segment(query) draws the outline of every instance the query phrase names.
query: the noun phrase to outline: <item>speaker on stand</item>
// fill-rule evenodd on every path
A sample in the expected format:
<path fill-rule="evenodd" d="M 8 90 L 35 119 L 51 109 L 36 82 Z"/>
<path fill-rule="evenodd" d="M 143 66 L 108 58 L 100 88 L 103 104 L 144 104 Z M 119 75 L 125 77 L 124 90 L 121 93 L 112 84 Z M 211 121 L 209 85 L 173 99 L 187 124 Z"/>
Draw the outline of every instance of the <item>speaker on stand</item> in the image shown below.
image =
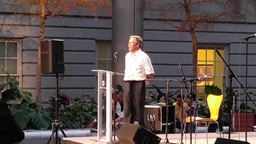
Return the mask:
<path fill-rule="evenodd" d="M 39 44 L 41 44 L 41 73 L 48 74 L 55 74 L 56 76 L 56 88 L 55 107 L 55 119 L 53 123 L 52 124 L 52 133 L 47 142 L 47 144 L 49 144 L 52 139 L 52 144 L 59 144 L 60 142 L 58 132 L 59 129 L 61 131 L 64 137 L 67 137 L 62 128 L 61 122 L 59 120 L 59 73 L 64 73 L 64 59 L 63 44 L 63 40 L 49 40 L 47 41 L 43 41 Z"/>
<path fill-rule="evenodd" d="M 39 44 L 41 44 L 41 72 L 45 74 L 47 74 L 54 73 L 52 74 L 60 73 L 64 73 L 64 55 L 63 44 L 63 40 L 45 40 L 47 41 L 43 41 Z"/>

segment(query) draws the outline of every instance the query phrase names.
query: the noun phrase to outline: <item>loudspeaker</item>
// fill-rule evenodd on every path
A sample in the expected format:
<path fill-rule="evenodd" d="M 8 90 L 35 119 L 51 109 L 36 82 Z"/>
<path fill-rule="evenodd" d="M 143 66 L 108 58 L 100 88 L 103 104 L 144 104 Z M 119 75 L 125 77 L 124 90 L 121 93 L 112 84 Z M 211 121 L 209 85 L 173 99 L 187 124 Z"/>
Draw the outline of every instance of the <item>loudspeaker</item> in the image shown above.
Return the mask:
<path fill-rule="evenodd" d="M 219 138 L 217 138 L 214 144 L 251 144 L 248 142 L 242 141 L 229 139 Z"/>
<path fill-rule="evenodd" d="M 143 127 L 142 126 L 128 123 L 123 123 L 119 130 L 117 134 L 117 136 L 121 144 L 159 144 L 161 140 L 161 138 L 157 136 L 153 133 L 147 130 Z"/>
<path fill-rule="evenodd" d="M 63 45 L 63 40 L 46 40 L 48 41 L 43 41 L 39 44 L 41 44 L 41 72 L 44 73 L 64 73 L 64 62 Z"/>

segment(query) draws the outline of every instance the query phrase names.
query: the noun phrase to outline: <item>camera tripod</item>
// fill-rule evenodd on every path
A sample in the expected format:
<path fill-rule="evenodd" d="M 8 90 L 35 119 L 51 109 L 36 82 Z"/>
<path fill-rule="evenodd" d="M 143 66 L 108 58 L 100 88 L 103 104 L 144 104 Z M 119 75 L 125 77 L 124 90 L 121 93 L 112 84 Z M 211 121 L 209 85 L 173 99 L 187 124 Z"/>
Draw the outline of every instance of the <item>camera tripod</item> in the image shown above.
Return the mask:
<path fill-rule="evenodd" d="M 48 144 L 49 144 L 49 143 L 51 140 L 52 138 L 52 144 L 60 144 L 59 143 L 58 130 L 60 130 L 65 138 L 66 137 L 67 137 L 62 128 L 62 126 L 59 120 L 59 103 L 58 99 L 59 101 L 58 95 L 59 97 L 59 86 L 58 73 L 56 73 L 56 90 L 55 105 L 55 119 L 53 123 L 52 124 L 52 133 L 47 143 Z M 55 143 L 54 142 L 55 139 Z"/>

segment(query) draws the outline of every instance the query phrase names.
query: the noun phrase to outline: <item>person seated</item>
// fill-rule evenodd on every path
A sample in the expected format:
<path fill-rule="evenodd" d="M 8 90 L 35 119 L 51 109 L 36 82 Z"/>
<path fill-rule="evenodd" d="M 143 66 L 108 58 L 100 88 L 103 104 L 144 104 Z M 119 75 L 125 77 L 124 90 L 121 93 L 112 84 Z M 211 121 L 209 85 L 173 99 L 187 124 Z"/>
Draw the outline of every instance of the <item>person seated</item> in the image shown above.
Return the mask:
<path fill-rule="evenodd" d="M 112 109 L 114 110 L 115 108 L 115 115 L 114 119 L 116 120 L 113 120 L 113 124 L 114 124 L 116 129 L 118 129 L 122 126 L 121 125 L 124 121 L 124 113 L 123 98 L 123 91 L 122 87 L 118 84 L 117 85 L 117 91 L 116 91 L 114 96 L 113 97 L 115 104 L 115 105 L 112 105 Z M 113 104 L 113 100 L 112 103 Z"/>
<path fill-rule="evenodd" d="M 124 121 L 124 111 L 121 111 L 121 106 L 117 101 L 116 103 L 113 99 L 112 101 L 112 108 L 113 110 L 116 109 L 115 114 L 112 116 L 114 116 L 112 121 L 112 125 L 114 126 L 116 130 L 120 129 L 121 126 Z"/>
<path fill-rule="evenodd" d="M 166 104 L 166 95 L 163 93 L 162 93 L 157 96 L 157 100 L 156 104 L 159 105 L 165 106 Z"/>
<path fill-rule="evenodd" d="M 116 106 L 116 111 L 119 112 L 123 112 L 124 107 L 123 104 L 123 92 L 121 91 L 117 91 L 116 94 L 116 103 L 117 101 Z"/>
<path fill-rule="evenodd" d="M 124 119 L 123 104 L 123 94 L 122 87 L 119 85 L 117 85 L 117 91 L 113 94 L 112 105 L 112 111 L 116 110 L 115 111 L 115 113 L 113 113 L 113 118 L 112 122 L 113 126 L 115 124 L 116 129 L 119 129 L 121 125 L 121 121 L 122 123 Z M 97 120 L 95 119 L 94 121 L 87 126 L 87 128 L 96 128 L 97 126 Z M 116 99 L 116 103 L 114 99 L 114 97 Z M 105 110 L 104 108 L 103 111 Z M 115 118 L 115 122 L 114 120 Z"/>
<path fill-rule="evenodd" d="M 182 98 L 185 97 L 180 94 L 178 94 L 176 98 L 176 102 L 173 103 L 173 104 L 175 107 L 175 112 L 176 124 L 176 128 L 181 129 L 181 124 L 184 129 L 185 119 L 186 121 L 188 107 L 187 103 L 184 102 Z M 183 107 L 182 105 L 183 102 Z"/>
<path fill-rule="evenodd" d="M 192 93 L 189 93 L 187 97 L 186 96 L 186 100 L 185 100 L 188 106 L 188 108 L 187 115 L 190 116 L 198 116 L 197 106 L 196 99 L 196 94 Z"/>
<path fill-rule="evenodd" d="M 113 99 L 112 101 L 112 109 L 113 111 L 116 110 L 114 114 L 113 112 L 113 116 L 112 125 L 115 125 L 115 128 L 118 129 L 121 127 L 121 123 L 122 123 L 124 119 L 124 115 L 122 110 L 121 112 L 121 106 L 117 101 L 116 103 Z M 92 123 L 87 126 L 87 128 L 96 128 L 97 124 L 97 120 L 95 119 Z"/>

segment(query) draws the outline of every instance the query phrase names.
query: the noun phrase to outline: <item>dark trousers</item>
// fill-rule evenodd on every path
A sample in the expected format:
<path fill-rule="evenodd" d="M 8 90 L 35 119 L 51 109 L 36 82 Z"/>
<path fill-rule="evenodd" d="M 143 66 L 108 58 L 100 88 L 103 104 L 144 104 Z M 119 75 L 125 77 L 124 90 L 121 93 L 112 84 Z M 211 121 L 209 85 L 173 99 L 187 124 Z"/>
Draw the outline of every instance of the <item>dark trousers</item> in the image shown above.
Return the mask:
<path fill-rule="evenodd" d="M 123 97 L 124 103 L 124 119 L 126 123 L 134 123 L 135 119 L 138 120 L 139 124 L 140 125 L 144 127 L 145 127 L 144 116 L 144 111 L 145 107 L 144 106 L 146 89 L 145 85 L 145 81 L 128 81 L 124 83 L 124 99 Z"/>

